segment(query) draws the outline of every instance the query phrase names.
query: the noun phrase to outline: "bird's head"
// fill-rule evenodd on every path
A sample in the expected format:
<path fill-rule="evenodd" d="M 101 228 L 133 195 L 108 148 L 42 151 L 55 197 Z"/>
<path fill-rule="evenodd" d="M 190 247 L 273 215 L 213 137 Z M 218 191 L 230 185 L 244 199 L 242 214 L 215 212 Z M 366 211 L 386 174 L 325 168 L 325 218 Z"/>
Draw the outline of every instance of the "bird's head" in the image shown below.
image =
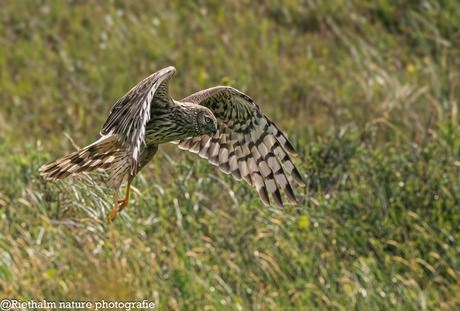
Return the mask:
<path fill-rule="evenodd" d="M 199 107 L 201 108 L 196 117 L 196 128 L 198 132 L 198 134 L 203 135 L 208 135 L 213 136 L 210 134 L 215 134 L 217 130 L 217 126 L 218 126 L 217 120 L 213 113 L 208 109 L 204 107 Z"/>

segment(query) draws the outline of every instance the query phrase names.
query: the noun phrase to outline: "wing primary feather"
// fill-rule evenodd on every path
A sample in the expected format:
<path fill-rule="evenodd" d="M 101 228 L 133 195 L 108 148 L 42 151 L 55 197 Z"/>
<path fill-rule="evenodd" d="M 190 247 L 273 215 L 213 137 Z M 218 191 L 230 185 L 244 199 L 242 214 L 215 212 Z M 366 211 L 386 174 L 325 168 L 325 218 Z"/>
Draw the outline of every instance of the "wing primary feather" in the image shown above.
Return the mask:
<path fill-rule="evenodd" d="M 198 139 L 194 139 L 190 144 L 190 146 L 189 150 L 194 153 L 198 153 L 200 150 L 200 140 Z"/>
<path fill-rule="evenodd" d="M 204 135 L 202 139 L 200 144 L 201 148 L 200 149 L 199 156 L 203 158 L 207 158 L 207 155 L 208 151 L 211 141 L 211 137 L 207 135 Z"/>
<path fill-rule="evenodd" d="M 264 138 L 262 145 L 263 144 L 265 148 L 262 149 L 267 152 L 265 156 L 265 160 L 270 166 L 274 173 L 275 179 L 279 187 L 279 188 L 283 189 L 289 200 L 291 202 L 295 203 L 296 201 L 294 193 L 293 193 L 291 185 L 284 172 L 283 168 L 272 151 L 267 151 L 273 149 L 271 148 L 276 141 L 272 135 L 269 135 Z"/>
<path fill-rule="evenodd" d="M 217 166 L 219 165 L 218 160 L 220 146 L 219 141 L 219 132 L 218 130 L 211 139 L 210 147 L 209 148 L 207 157 L 210 163 Z"/>
<path fill-rule="evenodd" d="M 232 175 L 235 179 L 240 180 L 242 179 L 242 177 L 238 164 L 236 156 L 234 149 L 233 144 L 230 143 L 229 146 L 229 158 L 228 162 L 229 164 L 229 169 Z"/>
<path fill-rule="evenodd" d="M 274 141 L 276 142 L 273 144 L 271 149 L 274 154 L 277 155 L 289 173 L 294 179 L 298 185 L 303 186 L 305 186 L 305 183 L 300 175 L 300 174 L 297 169 L 294 165 L 290 157 L 287 153 L 281 146 L 278 141 Z"/>
<path fill-rule="evenodd" d="M 218 161 L 220 169 L 225 173 L 230 173 L 230 169 L 229 160 L 228 155 L 229 157 L 229 145 L 227 141 L 229 141 L 227 139 L 229 135 L 227 133 L 223 132 L 220 136 L 220 149 L 218 155 Z"/>
<path fill-rule="evenodd" d="M 183 139 L 179 144 L 179 148 L 184 150 L 188 150 L 190 147 L 191 139 L 189 138 L 187 139 Z"/>
<path fill-rule="evenodd" d="M 291 154 L 295 156 L 299 155 L 298 154 L 290 142 L 287 137 L 274 123 L 270 121 L 270 124 L 272 127 L 273 132 L 276 138 L 283 147 L 284 148 Z"/>
<path fill-rule="evenodd" d="M 260 198 L 265 205 L 268 206 L 270 205 L 270 202 L 265 184 L 263 179 L 261 175 L 258 171 L 254 171 L 252 177 L 253 177 L 255 186 L 258 192 Z"/>
<path fill-rule="evenodd" d="M 259 144 L 258 146 L 252 145 L 251 152 L 255 160 L 261 174 L 263 176 L 264 182 L 268 191 L 272 196 L 275 202 L 278 207 L 282 207 L 283 205 L 279 191 L 277 183 L 276 183 L 272 169 L 266 160 L 269 155 L 267 147 L 263 144 Z"/>
<path fill-rule="evenodd" d="M 276 188 L 272 193 L 272 198 L 273 198 L 276 205 L 281 208 L 283 207 L 283 201 L 282 201 L 280 192 L 278 188 Z"/>
<path fill-rule="evenodd" d="M 246 160 L 246 156 L 240 141 L 238 141 L 234 146 L 236 153 L 237 161 L 242 177 L 250 186 L 254 186 L 254 180 L 252 176 L 251 171 L 249 167 L 249 163 Z M 249 155 L 249 151 L 247 151 L 248 153 Z"/>
<path fill-rule="evenodd" d="M 292 188 L 290 184 L 288 182 L 283 189 L 283 190 L 291 203 L 297 203 L 297 200 L 294 193 Z"/>
<path fill-rule="evenodd" d="M 266 184 L 259 170 L 259 168 L 255 158 L 252 156 L 254 156 L 249 149 L 249 143 L 245 143 L 242 148 L 244 156 L 245 161 L 247 161 L 247 165 L 252 179 L 261 199 L 265 203 L 263 204 L 269 205 L 270 203 L 267 192 Z"/>

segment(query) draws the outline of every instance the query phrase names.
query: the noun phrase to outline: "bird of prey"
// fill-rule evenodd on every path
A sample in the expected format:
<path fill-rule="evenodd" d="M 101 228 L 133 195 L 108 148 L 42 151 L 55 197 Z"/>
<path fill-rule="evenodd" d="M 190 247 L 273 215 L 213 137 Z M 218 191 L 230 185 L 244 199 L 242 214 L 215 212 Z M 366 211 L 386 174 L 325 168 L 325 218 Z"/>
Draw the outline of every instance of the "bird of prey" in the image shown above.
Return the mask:
<path fill-rule="evenodd" d="M 115 190 L 114 206 L 109 216 L 110 223 L 128 203 L 131 182 L 138 173 L 153 157 L 158 149 L 158 145 L 170 142 L 178 144 L 179 148 L 196 153 L 238 180 L 242 179 L 251 186 L 255 187 L 263 203 L 268 206 L 270 203 L 268 193 L 270 193 L 276 205 L 283 206 L 280 189 L 284 191 L 289 201 L 296 202 L 291 178 L 300 186 L 306 185 L 289 155 L 298 155 L 283 132 L 265 116 L 249 96 L 231 87 L 225 86 L 218 86 L 195 93 L 179 101 L 174 100 L 169 94 L 169 82 L 176 69 L 170 66 L 151 75 L 139 83 L 120 99 L 116 102 L 100 132 L 101 138 L 95 142 L 79 150 L 45 165 L 40 168 L 41 175 L 50 180 L 60 180 L 70 175 L 102 169 L 108 172 L 107 184 Z M 118 193 L 125 177 L 127 181 L 126 197 L 122 200 L 118 200 Z"/>

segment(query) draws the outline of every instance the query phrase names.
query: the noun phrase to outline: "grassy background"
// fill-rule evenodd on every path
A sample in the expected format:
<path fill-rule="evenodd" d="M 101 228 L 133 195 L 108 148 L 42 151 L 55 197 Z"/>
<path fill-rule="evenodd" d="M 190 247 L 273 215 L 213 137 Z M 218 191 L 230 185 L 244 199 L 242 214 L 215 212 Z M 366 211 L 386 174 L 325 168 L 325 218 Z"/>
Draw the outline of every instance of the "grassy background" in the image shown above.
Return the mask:
<path fill-rule="evenodd" d="M 0 235 L 0 298 L 95 301 L 148 299 L 157 303 L 157 309 L 239 310 L 310 309 L 454 310 L 460 307 L 460 132 L 459 123 L 460 75 L 460 6 L 458 1 L 287 1 L 271 0 L 258 5 L 253 1 L 135 1 L 7 1 L 0 2 Z M 40 165 L 75 149 L 64 134 L 68 133 L 80 147 L 93 142 L 113 103 L 142 78 L 170 64 L 178 68 L 171 87 L 176 100 L 200 89 L 228 83 L 250 95 L 274 122 L 287 132 L 301 156 L 295 159 L 308 187 L 296 189 L 302 202 L 282 209 L 265 208 L 252 189 L 226 175 L 200 158 L 167 144 L 134 181 L 132 201 L 111 227 L 106 221 L 113 195 L 100 183 L 101 175 L 82 176 L 55 183 L 45 182 L 36 172 Z"/>

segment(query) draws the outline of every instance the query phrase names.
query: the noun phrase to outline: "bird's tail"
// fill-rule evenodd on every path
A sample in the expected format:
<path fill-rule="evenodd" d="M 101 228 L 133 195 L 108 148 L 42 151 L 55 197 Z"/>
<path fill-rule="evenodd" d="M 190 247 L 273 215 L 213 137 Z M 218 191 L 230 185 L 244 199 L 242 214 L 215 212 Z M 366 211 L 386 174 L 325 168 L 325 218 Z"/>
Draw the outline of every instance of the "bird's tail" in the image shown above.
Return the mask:
<path fill-rule="evenodd" d="M 116 136 L 105 136 L 94 143 L 82 149 L 49 163 L 43 165 L 39 170 L 42 176 L 50 180 L 57 180 L 65 178 L 70 175 L 78 174 L 84 172 L 91 172 L 97 169 L 106 169 L 113 165 L 115 165 L 124 159 L 125 159 L 126 150 L 122 149 L 121 145 Z"/>

